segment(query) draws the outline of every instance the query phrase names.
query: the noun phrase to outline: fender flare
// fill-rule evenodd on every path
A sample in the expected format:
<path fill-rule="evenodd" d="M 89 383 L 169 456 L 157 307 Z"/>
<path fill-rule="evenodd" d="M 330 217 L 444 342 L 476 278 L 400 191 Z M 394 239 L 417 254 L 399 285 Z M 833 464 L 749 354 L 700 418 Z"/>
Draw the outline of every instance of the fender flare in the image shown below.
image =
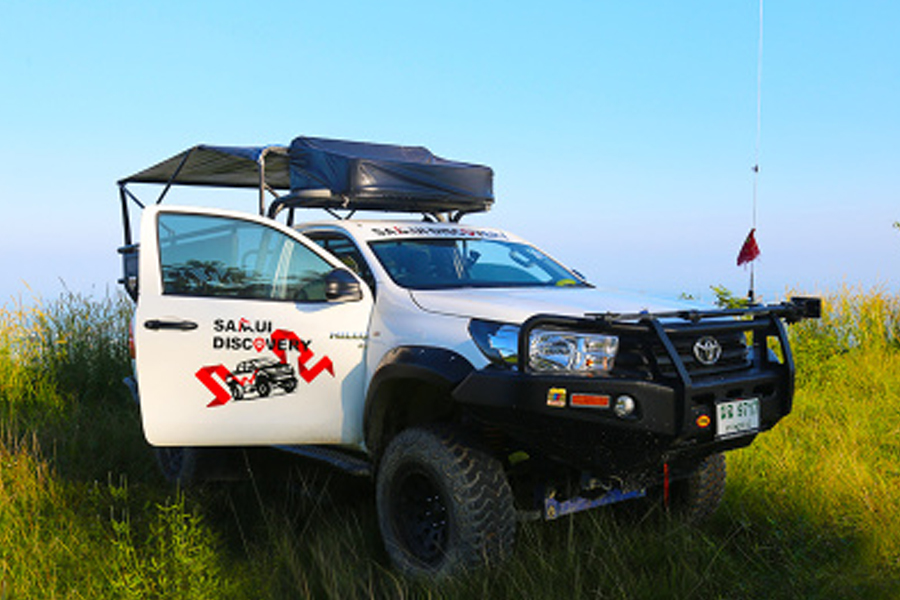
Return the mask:
<path fill-rule="evenodd" d="M 476 368 L 464 357 L 458 353 L 444 348 L 424 346 L 399 346 L 386 353 L 371 379 L 366 396 L 364 414 L 364 428 L 366 445 L 370 452 L 376 454 L 380 451 L 379 444 L 383 432 L 384 416 L 390 404 L 390 395 L 382 393 L 396 383 L 403 381 L 417 381 L 446 393 L 449 399 L 452 390 Z"/>

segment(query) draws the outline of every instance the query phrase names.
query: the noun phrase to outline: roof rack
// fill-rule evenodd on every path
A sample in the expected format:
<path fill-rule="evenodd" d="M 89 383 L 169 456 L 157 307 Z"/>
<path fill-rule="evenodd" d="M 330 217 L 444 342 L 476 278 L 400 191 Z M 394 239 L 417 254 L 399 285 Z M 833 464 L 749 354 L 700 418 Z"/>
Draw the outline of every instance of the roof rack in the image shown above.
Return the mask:
<path fill-rule="evenodd" d="M 156 201 L 161 203 L 173 185 L 259 189 L 259 214 L 275 218 L 282 210 L 289 209 L 288 222 L 292 224 L 295 208 L 323 208 L 338 217 L 337 210 L 370 210 L 390 212 L 422 213 L 440 220 L 458 221 L 464 214 L 489 210 L 493 203 L 493 172 L 489 167 L 444 159 L 419 146 L 403 146 L 307 137 L 294 138 L 289 147 L 274 145 L 249 147 L 198 145 L 119 181 L 126 245 L 132 244 L 127 204 L 130 199 L 143 209 L 144 205 L 126 186 L 133 183 L 164 185 Z M 267 193 L 274 198 L 267 207 Z"/>

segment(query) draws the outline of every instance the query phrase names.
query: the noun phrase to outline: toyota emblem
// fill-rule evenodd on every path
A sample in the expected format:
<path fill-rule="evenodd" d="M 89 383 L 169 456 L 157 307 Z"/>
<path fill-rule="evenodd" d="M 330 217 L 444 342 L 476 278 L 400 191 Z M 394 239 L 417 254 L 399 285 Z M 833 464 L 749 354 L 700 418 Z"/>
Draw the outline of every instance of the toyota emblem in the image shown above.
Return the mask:
<path fill-rule="evenodd" d="M 706 336 L 697 340 L 693 347 L 693 353 L 698 362 L 706 366 L 712 366 L 716 364 L 720 358 L 722 353 L 722 346 L 713 336 Z"/>

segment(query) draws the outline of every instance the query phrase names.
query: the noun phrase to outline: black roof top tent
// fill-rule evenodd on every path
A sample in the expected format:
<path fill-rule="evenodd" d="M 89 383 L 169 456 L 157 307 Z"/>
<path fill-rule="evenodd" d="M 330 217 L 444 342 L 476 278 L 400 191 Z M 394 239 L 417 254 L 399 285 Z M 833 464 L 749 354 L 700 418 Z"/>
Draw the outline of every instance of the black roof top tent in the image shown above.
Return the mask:
<path fill-rule="evenodd" d="M 159 184 L 164 186 L 155 203 L 160 204 L 173 185 L 186 185 L 233 188 L 254 188 L 259 190 L 259 213 L 273 218 L 285 209 L 289 209 L 288 221 L 292 222 L 294 208 L 322 208 L 331 212 L 342 209 L 421 213 L 457 221 L 466 213 L 487 211 L 493 203 L 492 171 L 489 167 L 449 160 L 436 156 L 424 147 L 390 145 L 306 137 L 296 137 L 289 147 L 275 145 L 254 147 L 198 145 L 119 181 L 126 247 L 132 244 L 128 207 L 128 198 L 143 208 L 144 204 L 127 188 L 130 183 Z M 266 207 L 266 192 L 274 198 Z"/>

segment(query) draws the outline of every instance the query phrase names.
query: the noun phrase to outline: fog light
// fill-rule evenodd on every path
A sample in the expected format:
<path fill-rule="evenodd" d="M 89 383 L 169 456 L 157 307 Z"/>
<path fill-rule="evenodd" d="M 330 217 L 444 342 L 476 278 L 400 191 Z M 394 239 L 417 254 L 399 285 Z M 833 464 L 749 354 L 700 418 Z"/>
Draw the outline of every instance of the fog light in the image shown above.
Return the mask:
<path fill-rule="evenodd" d="M 627 418 L 633 415 L 636 407 L 636 402 L 632 397 L 625 395 L 617 397 L 614 407 L 615 414 L 620 418 Z"/>

